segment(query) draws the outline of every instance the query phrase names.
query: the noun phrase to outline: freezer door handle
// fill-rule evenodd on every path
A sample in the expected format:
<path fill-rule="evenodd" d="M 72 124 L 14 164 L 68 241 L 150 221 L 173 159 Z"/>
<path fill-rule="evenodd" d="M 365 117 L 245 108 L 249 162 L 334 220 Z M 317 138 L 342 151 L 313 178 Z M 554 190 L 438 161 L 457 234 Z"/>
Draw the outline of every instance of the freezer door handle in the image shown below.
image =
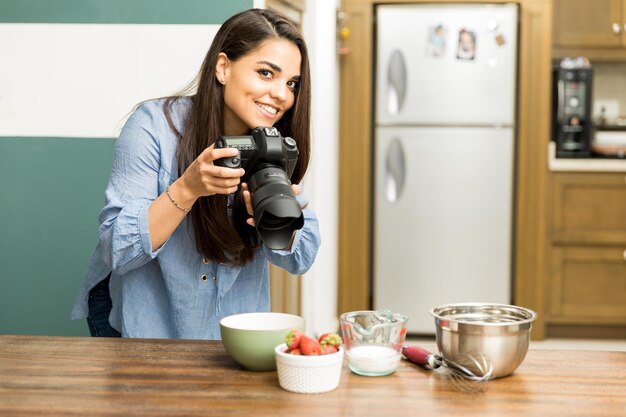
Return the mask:
<path fill-rule="evenodd" d="M 387 109 L 390 114 L 394 115 L 399 113 L 402 109 L 404 102 L 406 93 L 407 75 L 405 60 L 401 52 L 396 49 L 391 55 L 389 62 L 387 75 L 388 81 L 388 86 Z"/>
<path fill-rule="evenodd" d="M 405 163 L 404 150 L 400 140 L 396 137 L 391 140 L 387 149 L 385 168 L 385 196 L 390 203 L 395 203 L 401 196 L 404 187 L 405 179 Z"/>

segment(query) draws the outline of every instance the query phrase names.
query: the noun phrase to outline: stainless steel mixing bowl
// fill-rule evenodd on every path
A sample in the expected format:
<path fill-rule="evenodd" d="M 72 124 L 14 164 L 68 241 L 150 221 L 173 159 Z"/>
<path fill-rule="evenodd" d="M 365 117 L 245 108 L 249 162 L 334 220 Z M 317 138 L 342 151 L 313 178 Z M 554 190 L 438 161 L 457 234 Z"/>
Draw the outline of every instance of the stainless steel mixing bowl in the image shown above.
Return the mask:
<path fill-rule="evenodd" d="M 481 371 L 472 366 L 471 358 L 484 357 L 491 361 L 493 368 L 492 378 L 504 377 L 514 372 L 524 359 L 528 349 L 532 324 L 537 315 L 534 311 L 525 308 L 512 305 L 480 303 L 446 304 L 433 308 L 430 313 L 435 318 L 436 328 L 436 339 L 439 351 L 444 360 L 460 363 L 477 373 Z"/>

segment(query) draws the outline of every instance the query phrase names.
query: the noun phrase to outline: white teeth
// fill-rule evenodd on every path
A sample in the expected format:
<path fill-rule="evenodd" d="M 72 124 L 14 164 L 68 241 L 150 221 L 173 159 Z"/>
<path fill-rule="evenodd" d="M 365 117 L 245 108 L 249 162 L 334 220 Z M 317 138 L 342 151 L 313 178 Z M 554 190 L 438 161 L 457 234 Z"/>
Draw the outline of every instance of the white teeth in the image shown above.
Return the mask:
<path fill-rule="evenodd" d="M 277 113 L 277 109 L 271 106 L 259 103 L 256 103 L 257 106 L 261 108 L 270 113 L 275 114 Z"/>

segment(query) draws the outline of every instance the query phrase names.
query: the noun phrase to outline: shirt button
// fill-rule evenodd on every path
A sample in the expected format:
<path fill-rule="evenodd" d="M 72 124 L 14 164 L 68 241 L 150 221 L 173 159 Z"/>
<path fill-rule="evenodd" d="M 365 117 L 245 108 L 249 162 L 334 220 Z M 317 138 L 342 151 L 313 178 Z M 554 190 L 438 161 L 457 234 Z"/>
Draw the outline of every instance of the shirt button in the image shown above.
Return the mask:
<path fill-rule="evenodd" d="M 206 275 L 202 275 L 201 278 L 202 281 L 205 282 L 207 281 L 207 277 Z"/>
<path fill-rule="evenodd" d="M 203 258 L 202 261 L 204 264 L 208 264 L 209 262 L 210 261 L 206 258 Z"/>

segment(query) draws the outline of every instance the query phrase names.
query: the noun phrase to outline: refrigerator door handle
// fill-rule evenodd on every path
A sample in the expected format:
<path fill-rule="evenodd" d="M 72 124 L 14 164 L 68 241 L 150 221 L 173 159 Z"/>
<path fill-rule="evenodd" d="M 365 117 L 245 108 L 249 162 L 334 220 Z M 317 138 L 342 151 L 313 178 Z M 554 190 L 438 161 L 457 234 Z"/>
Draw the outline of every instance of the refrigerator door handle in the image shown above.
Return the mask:
<path fill-rule="evenodd" d="M 405 163 L 404 150 L 400 141 L 396 136 L 390 143 L 387 150 L 385 169 L 385 196 L 390 203 L 395 203 L 400 198 L 403 191 L 405 180 Z"/>
<path fill-rule="evenodd" d="M 387 109 L 389 113 L 393 115 L 397 114 L 401 111 L 404 104 L 406 92 L 407 75 L 405 59 L 400 51 L 396 49 L 392 54 L 389 61 L 388 71 L 387 75 L 388 81 L 388 86 Z"/>

